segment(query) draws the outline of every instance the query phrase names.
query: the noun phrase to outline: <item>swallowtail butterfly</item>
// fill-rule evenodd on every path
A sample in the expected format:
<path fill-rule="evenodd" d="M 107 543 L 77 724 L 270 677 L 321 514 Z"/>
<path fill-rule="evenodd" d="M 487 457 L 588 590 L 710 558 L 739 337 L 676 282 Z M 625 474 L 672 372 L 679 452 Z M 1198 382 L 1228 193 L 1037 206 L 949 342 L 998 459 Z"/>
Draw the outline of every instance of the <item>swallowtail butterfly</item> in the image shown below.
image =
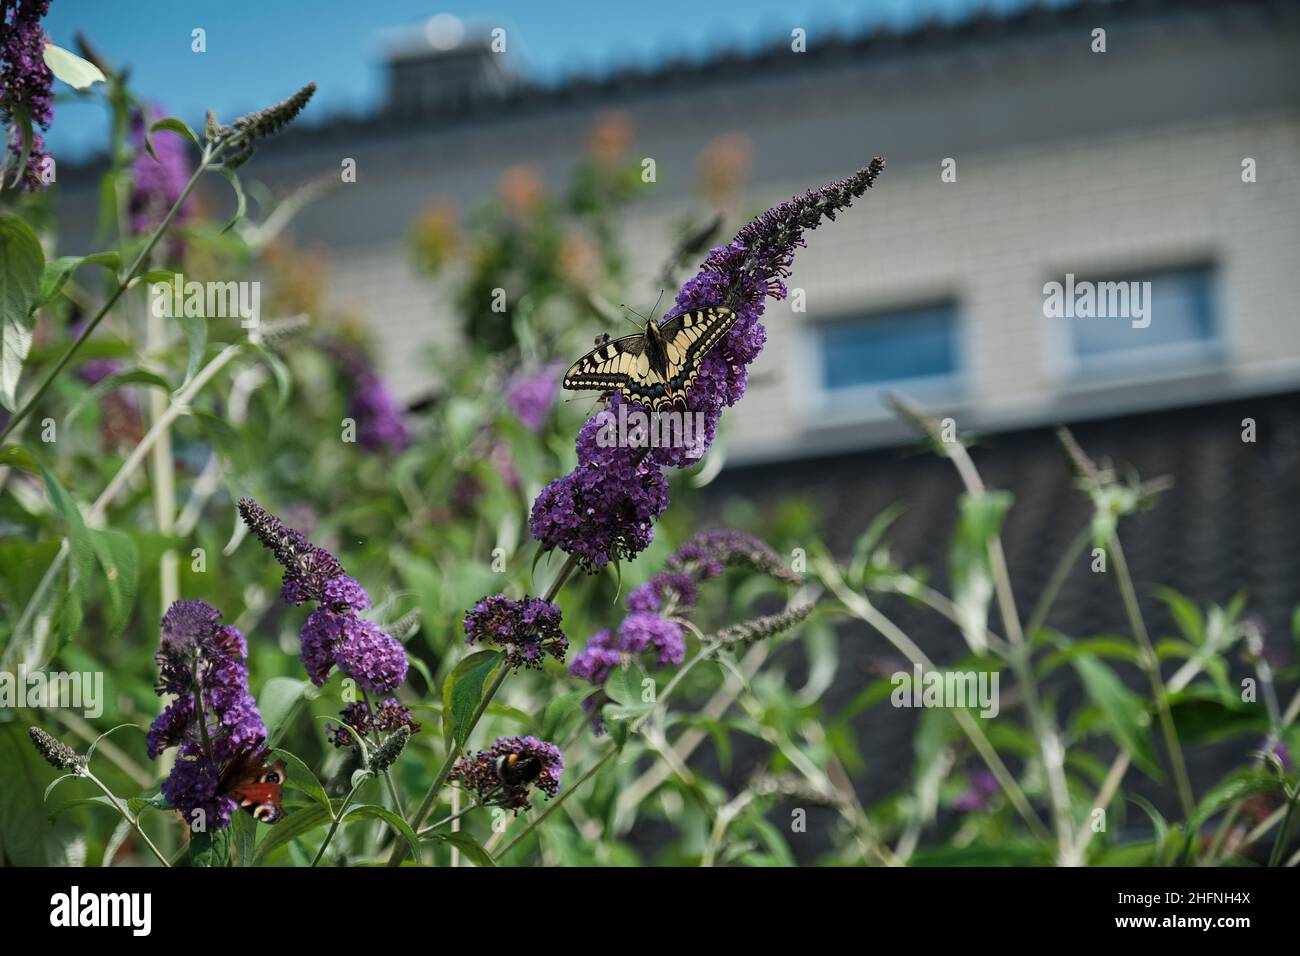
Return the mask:
<path fill-rule="evenodd" d="M 649 406 L 655 411 L 677 403 L 684 404 L 704 355 L 721 341 L 737 318 L 732 310 L 720 306 L 680 314 L 657 326 L 651 318 L 641 333 L 612 340 L 607 336 L 598 342 L 597 347 L 575 363 L 564 376 L 563 387 L 575 390 L 621 391 L 628 401 Z"/>

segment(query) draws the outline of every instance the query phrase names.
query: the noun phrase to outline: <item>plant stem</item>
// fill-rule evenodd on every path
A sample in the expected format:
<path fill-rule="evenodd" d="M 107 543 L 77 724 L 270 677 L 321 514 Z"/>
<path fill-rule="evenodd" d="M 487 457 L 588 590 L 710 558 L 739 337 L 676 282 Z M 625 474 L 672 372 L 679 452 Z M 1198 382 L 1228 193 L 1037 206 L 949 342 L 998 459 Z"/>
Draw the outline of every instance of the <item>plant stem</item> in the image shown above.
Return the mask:
<path fill-rule="evenodd" d="M 138 821 L 110 790 L 87 768 L 83 768 L 80 773 L 87 779 L 94 783 L 105 795 L 114 807 L 138 835 L 143 842 L 164 867 L 170 867 L 171 864 L 151 840 L 140 825 Z"/>
<path fill-rule="evenodd" d="M 472 805 L 452 814 L 425 827 L 416 833 L 419 836 L 423 836 L 441 827 L 457 820 L 465 816 L 474 810 L 479 808 L 481 804 L 476 803 Z"/>
<path fill-rule="evenodd" d="M 1112 531 L 1109 541 L 1111 556 L 1126 613 L 1132 630 L 1141 650 L 1139 662 L 1149 681 L 1161 729 L 1174 777 L 1184 817 L 1189 820 L 1195 811 L 1195 802 L 1177 732 L 1169 706 L 1168 693 L 1160 674 L 1158 658 L 1152 645 L 1142 616 L 1135 589 L 1117 532 Z"/>
<path fill-rule="evenodd" d="M 569 788 L 562 793 L 536 818 L 528 823 L 528 825 L 494 856 L 494 862 L 498 862 L 506 856 L 512 849 L 556 810 L 589 779 L 614 755 L 621 749 L 612 745 L 595 764 L 591 767 Z"/>
<path fill-rule="evenodd" d="M 102 519 L 112 501 L 139 467 L 162 432 L 178 417 L 189 410 L 189 403 L 220 370 L 242 350 L 242 343 L 229 346 L 216 356 L 198 373 L 187 387 L 175 395 L 167 411 L 149 430 L 86 513 L 85 518 L 87 526 L 96 526 Z M 15 627 L 6 650 L 4 664 L 9 665 L 12 654 L 16 654 L 22 636 L 29 627 L 55 577 L 71 551 L 66 538 L 34 592 Z"/>
<path fill-rule="evenodd" d="M 1058 849 L 1058 862 L 1062 865 L 1075 865 L 1070 837 L 1071 813 L 1068 785 L 1065 775 L 1063 749 L 1054 724 L 1043 707 L 1015 600 L 1000 534 L 993 534 L 987 546 L 989 565 L 1003 626 L 1011 648 L 1007 658 L 1023 691 L 1026 710 L 1047 779 Z M 959 441 L 947 441 L 938 423 L 922 413 L 905 399 L 896 396 L 890 401 L 898 415 L 931 438 L 939 452 L 953 463 L 969 496 L 978 498 L 987 494 L 987 490 L 964 444 Z"/>
<path fill-rule="evenodd" d="M 1091 538 L 1091 529 L 1086 526 L 1077 534 L 1059 560 L 1031 613 L 1026 626 L 1026 632 L 1030 638 L 1043 626 L 1059 593 L 1075 563 Z"/>
<path fill-rule="evenodd" d="M 117 302 L 144 265 L 153 249 L 171 224 L 209 164 L 217 156 L 224 144 L 222 140 L 204 147 L 200 161 L 179 197 L 156 228 L 124 276 L 120 278 L 112 293 L 86 325 L 82 332 L 63 354 L 36 389 L 12 417 L 0 434 L 0 443 L 26 418 L 63 369 Z"/>
<path fill-rule="evenodd" d="M 311 865 L 313 868 L 317 866 L 322 858 L 326 849 L 332 840 L 360 786 L 369 778 L 364 775 L 352 788 L 336 813 L 334 813 L 330 828 Z"/>
<path fill-rule="evenodd" d="M 461 751 L 459 746 L 453 745 L 435 776 L 434 781 L 409 821 L 411 828 L 418 831 L 432 809 Z M 503 662 L 489 687 L 484 692 L 472 716 L 465 733 L 466 740 L 511 671 Z M 570 554 L 542 599 L 549 602 L 553 600 L 577 566 L 577 559 Z M 392 867 L 399 866 L 406 852 L 404 841 L 397 841 L 386 865 Z"/>
<path fill-rule="evenodd" d="M 1091 804 L 1094 809 L 1103 809 L 1110 804 L 1131 763 L 1131 756 L 1126 752 L 1120 752 L 1113 761 L 1101 786 Z M 1202 661 L 1196 658 L 1191 658 L 1170 679 L 1167 686 L 1170 693 L 1176 693 L 1191 683 L 1201 672 L 1204 666 Z M 1074 850 L 1076 857 L 1081 859 L 1094 834 L 1090 821 L 1085 821 L 1077 831 Z M 1206 648 L 1207 656 L 1218 652 L 1219 648 Z M 1297 694 L 1297 704 L 1300 704 L 1300 694 Z"/>
<path fill-rule="evenodd" d="M 1275 867 L 1279 864 L 1282 853 L 1285 847 L 1290 826 L 1297 804 L 1300 800 L 1300 787 L 1295 792 L 1288 795 L 1286 812 L 1273 846 L 1268 865 L 1270 867 Z"/>
<path fill-rule="evenodd" d="M 919 647 L 900 629 L 863 596 L 849 589 L 834 564 L 826 557 L 817 561 L 819 575 L 828 588 L 852 614 L 869 624 L 914 664 L 918 664 L 924 669 L 934 670 L 934 665 Z M 965 709 L 956 708 L 952 714 L 1006 794 L 1010 802 L 1037 838 L 1046 839 L 1050 835 L 1029 804 L 1027 798 L 978 724 Z"/>

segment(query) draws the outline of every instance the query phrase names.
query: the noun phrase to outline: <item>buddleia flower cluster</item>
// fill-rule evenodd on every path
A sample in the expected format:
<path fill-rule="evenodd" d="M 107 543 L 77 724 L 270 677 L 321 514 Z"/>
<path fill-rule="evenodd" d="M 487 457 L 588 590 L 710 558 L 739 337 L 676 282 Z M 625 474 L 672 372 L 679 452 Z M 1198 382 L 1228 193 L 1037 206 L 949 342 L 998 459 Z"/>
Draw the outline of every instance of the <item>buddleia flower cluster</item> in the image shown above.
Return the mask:
<path fill-rule="evenodd" d="M 294 120 L 311 99 L 316 90 L 316 83 L 309 83 L 286 99 L 274 105 L 240 117 L 230 126 L 222 125 L 210 110 L 207 115 L 204 127 L 204 136 L 210 143 L 220 138 L 231 144 L 232 152 L 224 159 L 224 165 L 232 170 L 244 164 L 253 155 L 257 141 L 278 132 Z"/>
<path fill-rule="evenodd" d="M 222 612 L 201 600 L 181 600 L 172 604 L 161 621 L 161 641 L 156 657 L 159 671 L 156 693 L 176 697 L 151 724 L 147 737 L 147 756 L 156 760 L 168 747 L 180 747 L 170 777 L 162 784 L 162 794 L 191 824 L 200 810 L 205 827 L 215 830 L 227 826 L 236 805 L 232 798 L 219 792 L 220 770 L 241 753 L 265 746 L 267 731 L 248 688 L 247 643 L 237 628 L 221 624 Z"/>
<path fill-rule="evenodd" d="M 383 734 L 395 733 L 404 727 L 409 734 L 420 731 L 422 724 L 412 716 L 410 711 L 393 696 L 382 701 L 372 710 L 368 703 L 359 701 L 348 704 L 341 712 L 342 727 L 326 723 L 326 734 L 335 747 L 348 747 L 355 743 L 355 738 L 348 728 L 363 738 L 373 731 Z"/>
<path fill-rule="evenodd" d="M 185 140 L 173 131 L 163 130 L 148 134 L 149 116 L 138 109 L 131 119 L 130 136 L 136 155 L 131 165 L 131 189 L 128 201 L 128 219 L 131 232 L 138 235 L 148 233 L 160 225 L 173 205 L 180 199 L 193 171 Z M 175 222 L 183 222 L 190 216 L 191 204 L 188 199 L 176 213 Z M 148 111 L 150 115 L 163 116 L 168 115 L 161 107 L 155 106 Z M 179 251 L 179 245 L 173 245 L 170 251 L 173 255 Z"/>
<path fill-rule="evenodd" d="M 48 131 L 53 118 L 53 74 L 44 61 L 46 35 L 40 21 L 48 12 L 51 0 L 3 0 L 0 10 L 0 120 L 5 130 L 7 154 L 0 170 L 6 183 L 13 178 L 8 163 L 20 161 L 23 153 L 23 128 L 28 122 L 33 129 L 25 168 L 19 171 L 19 184 L 26 190 L 43 190 L 46 184 L 41 174 L 48 160 L 40 130 Z"/>
<path fill-rule="evenodd" d="M 885 161 L 878 157 L 851 178 L 822 187 L 774 207 L 743 227 L 730 243 L 712 249 L 698 274 L 683 285 L 663 322 L 689 311 L 722 306 L 736 312 L 736 320 L 721 342 L 704 355 L 683 411 L 702 415 L 703 439 L 679 447 L 665 446 L 647 450 L 597 440 L 610 410 L 600 411 L 583 425 L 576 442 L 578 464 L 574 471 L 551 482 L 534 501 L 529 529 L 545 550 L 559 549 L 573 557 L 584 570 L 596 571 L 608 562 L 633 558 L 653 541 L 653 524 L 668 506 L 668 486 L 661 468 L 693 466 L 713 442 L 723 409 L 738 403 L 745 391 L 749 366 L 762 350 L 767 335 L 760 321 L 767 298 L 782 299 L 796 250 L 804 244 L 804 234 L 860 198 L 883 171 Z M 624 402 L 620 393 L 609 401 L 612 407 Z"/>
<path fill-rule="evenodd" d="M 550 363 L 532 372 L 515 374 L 507 383 L 507 398 L 512 414 L 528 431 L 539 432 L 544 427 L 554 405 L 559 387 L 558 376 L 562 369 L 558 363 Z"/>
<path fill-rule="evenodd" d="M 570 674 L 602 688 L 612 671 L 626 660 L 636 658 L 658 667 L 679 665 L 685 660 L 686 646 L 682 620 L 691 618 L 702 582 L 722 575 L 728 567 L 746 567 L 786 582 L 799 583 L 803 578 L 785 567 L 778 556 L 768 545 L 751 535 L 739 531 L 713 530 L 696 533 L 665 561 L 665 569 L 631 591 L 624 602 L 628 612 L 617 629 L 605 629 L 592 636 L 570 664 Z M 808 615 L 810 604 L 723 628 L 713 639 L 727 643 L 749 643 L 788 630 Z M 597 693 L 585 701 L 588 711 L 603 700 Z M 596 720 L 595 727 L 599 733 L 602 725 Z"/>
<path fill-rule="evenodd" d="M 28 733 L 34 747 L 44 760 L 56 769 L 73 772 L 77 772 L 87 765 L 87 757 L 78 754 L 68 745 L 59 740 L 40 727 L 30 726 Z"/>
<path fill-rule="evenodd" d="M 366 450 L 378 452 L 397 452 L 409 447 L 410 439 L 399 403 L 364 352 L 353 344 L 335 341 L 321 343 L 322 350 L 336 361 L 349 385 L 350 395 L 348 414 L 357 424 L 357 441 Z"/>
<path fill-rule="evenodd" d="M 358 615 L 372 606 L 369 595 L 357 580 L 348 575 L 336 557 L 326 549 L 311 543 L 302 533 L 288 526 L 249 497 L 238 501 L 239 513 L 252 532 L 284 568 L 281 597 L 287 604 L 298 606 L 309 602 L 318 604 L 300 631 L 301 657 L 308 676 L 316 686 L 323 686 L 334 667 L 370 693 L 388 694 L 404 682 L 409 666 L 403 644 L 373 622 Z M 381 704 L 375 719 L 355 706 L 343 712 L 344 724 L 384 730 L 406 725 L 412 732 L 420 728 L 407 709 L 392 698 Z M 345 745 L 350 735 L 338 728 L 331 737 L 337 745 Z"/>
<path fill-rule="evenodd" d="M 492 645 L 504 649 L 506 666 L 513 668 L 540 668 L 546 655 L 563 662 L 569 642 L 561 627 L 562 613 L 558 605 L 539 598 L 527 597 L 516 601 L 499 594 L 484 597 L 466 612 L 463 625 L 467 643 Z"/>
<path fill-rule="evenodd" d="M 450 778 L 474 793 L 476 801 L 481 805 L 501 806 L 519 812 L 530 809 L 530 788 L 534 788 L 553 798 L 558 792 L 564 764 L 562 752 L 555 745 L 531 736 L 497 738 L 491 749 L 460 757 L 451 771 Z"/>

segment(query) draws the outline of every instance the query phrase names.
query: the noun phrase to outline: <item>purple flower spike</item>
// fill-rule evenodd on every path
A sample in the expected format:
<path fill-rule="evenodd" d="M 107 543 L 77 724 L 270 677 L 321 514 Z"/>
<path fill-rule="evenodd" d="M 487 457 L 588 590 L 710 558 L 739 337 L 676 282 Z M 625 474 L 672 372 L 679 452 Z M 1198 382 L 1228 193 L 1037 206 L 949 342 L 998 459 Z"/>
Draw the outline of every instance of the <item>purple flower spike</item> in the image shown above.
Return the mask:
<path fill-rule="evenodd" d="M 157 656 L 160 672 L 157 693 L 177 696 L 152 723 L 147 738 L 147 753 L 153 760 L 171 746 L 179 747 L 176 763 L 161 792 L 189 823 L 195 810 L 202 810 L 209 829 L 227 826 L 236 801 L 218 792 L 220 769 L 241 753 L 263 747 L 268 734 L 254 700 L 248 692 L 247 644 L 239 630 L 221 624 L 221 612 L 202 601 L 187 600 L 175 602 L 163 616 L 160 648 Z"/>
<path fill-rule="evenodd" d="M 49 0 L 20 0 L 16 3 L 7 0 L 0 8 L 0 121 L 6 130 L 6 146 L 15 162 L 21 155 L 24 146 L 17 118 L 25 114 L 37 130 L 48 130 L 53 118 L 53 74 L 43 61 L 46 36 L 40 21 L 48 12 Z M 30 152 L 20 179 L 20 186 L 27 190 L 43 190 L 47 184 L 41 173 L 47 168 L 49 156 L 44 151 L 44 138 L 33 130 Z"/>
<path fill-rule="evenodd" d="M 704 423 L 703 441 L 648 450 L 617 446 L 603 447 L 595 440 L 610 409 L 601 411 L 584 425 L 577 440 L 578 468 L 547 486 L 534 502 L 529 529 L 545 550 L 562 549 L 591 572 L 612 560 L 635 558 L 653 540 L 653 523 L 668 505 L 667 484 L 659 468 L 693 466 L 712 443 L 724 407 L 734 405 L 744 395 L 748 368 L 764 346 L 767 334 L 759 321 L 767 298 L 783 298 L 795 251 L 804 244 L 804 234 L 860 198 L 883 171 L 885 161 L 878 157 L 848 180 L 833 183 L 772 208 L 741 229 L 732 242 L 711 250 L 698 275 L 684 284 L 664 322 L 685 311 L 724 306 L 736 313 L 736 319 L 722 341 L 701 358 L 697 378 L 686 399 L 687 412 L 700 414 Z M 621 404 L 619 395 L 610 404 Z"/>

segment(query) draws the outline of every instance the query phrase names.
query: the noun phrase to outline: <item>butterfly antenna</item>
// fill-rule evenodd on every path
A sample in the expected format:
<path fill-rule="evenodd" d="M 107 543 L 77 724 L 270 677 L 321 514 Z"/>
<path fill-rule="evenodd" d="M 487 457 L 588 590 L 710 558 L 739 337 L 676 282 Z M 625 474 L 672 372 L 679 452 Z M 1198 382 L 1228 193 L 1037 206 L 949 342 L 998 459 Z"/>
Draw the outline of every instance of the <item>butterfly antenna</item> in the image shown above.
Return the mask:
<path fill-rule="evenodd" d="M 655 306 L 651 314 L 652 316 L 656 313 L 661 302 L 664 294 L 664 289 L 661 288 L 659 295 L 656 301 Z"/>
<path fill-rule="evenodd" d="M 640 313 L 624 304 L 620 304 L 620 308 L 625 309 L 634 313 L 644 321 L 647 321 L 645 316 L 642 316 Z M 621 316 L 639 331 L 642 328 L 625 315 Z"/>

